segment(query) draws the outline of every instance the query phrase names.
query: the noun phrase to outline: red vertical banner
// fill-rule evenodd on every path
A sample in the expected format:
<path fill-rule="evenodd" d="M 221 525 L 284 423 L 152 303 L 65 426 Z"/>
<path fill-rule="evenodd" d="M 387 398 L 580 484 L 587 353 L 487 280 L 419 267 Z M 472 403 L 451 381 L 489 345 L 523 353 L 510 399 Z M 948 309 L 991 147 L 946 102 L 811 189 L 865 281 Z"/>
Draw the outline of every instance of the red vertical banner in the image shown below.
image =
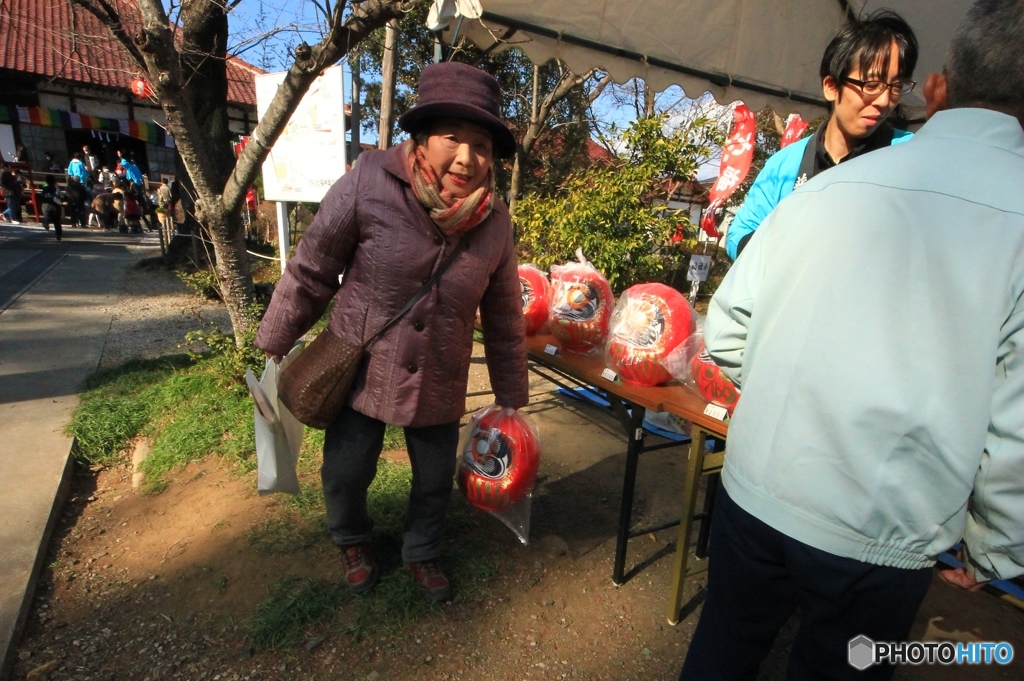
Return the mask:
<path fill-rule="evenodd" d="M 712 239 L 720 236 L 715 224 L 715 214 L 733 192 L 745 179 L 749 171 L 752 161 L 756 128 L 756 115 L 743 104 L 739 104 L 734 111 L 734 123 L 732 132 L 722 153 L 720 173 L 709 194 L 710 202 L 701 221 L 701 227 Z"/>
<path fill-rule="evenodd" d="M 787 119 L 785 130 L 780 142 L 780 149 L 784 148 L 790 144 L 799 140 L 808 127 L 808 123 L 802 120 L 799 114 L 791 114 Z"/>

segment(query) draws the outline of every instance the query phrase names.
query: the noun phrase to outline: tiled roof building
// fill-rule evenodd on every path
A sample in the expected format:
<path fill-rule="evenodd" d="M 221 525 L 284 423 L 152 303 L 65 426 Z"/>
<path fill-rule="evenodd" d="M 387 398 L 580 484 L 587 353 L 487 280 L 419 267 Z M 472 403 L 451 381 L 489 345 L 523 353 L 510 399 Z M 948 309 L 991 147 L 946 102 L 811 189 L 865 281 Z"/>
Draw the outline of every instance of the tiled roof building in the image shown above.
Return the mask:
<path fill-rule="evenodd" d="M 163 129 L 164 114 L 155 101 L 135 97 L 130 90 L 132 81 L 142 73 L 97 18 L 66 0 L 3 0 L 0 4 L 0 152 L 8 159 L 12 138 L 27 147 L 32 165 L 42 170 L 43 151 L 53 152 L 57 163 L 66 166 L 70 153 L 87 144 L 103 163 L 116 163 L 116 149 L 132 152 L 140 166 L 152 176 L 173 172 L 174 160 L 173 141 Z M 230 129 L 244 135 L 256 125 L 256 110 L 254 76 L 264 72 L 240 59 L 230 58 L 227 66 Z M 138 16 L 133 4 L 126 4 L 125 20 Z"/>

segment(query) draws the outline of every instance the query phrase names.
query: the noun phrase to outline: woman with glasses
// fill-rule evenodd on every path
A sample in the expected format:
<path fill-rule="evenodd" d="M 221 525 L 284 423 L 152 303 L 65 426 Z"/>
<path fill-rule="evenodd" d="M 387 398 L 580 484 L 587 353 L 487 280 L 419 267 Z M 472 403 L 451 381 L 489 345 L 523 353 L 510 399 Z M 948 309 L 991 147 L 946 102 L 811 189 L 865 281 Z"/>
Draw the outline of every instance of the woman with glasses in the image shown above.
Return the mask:
<path fill-rule="evenodd" d="M 910 26 L 895 12 L 882 9 L 863 20 L 850 22 L 834 36 L 823 55 L 820 71 L 824 96 L 831 106 L 829 118 L 813 135 L 788 146 L 769 158 L 750 189 L 745 200 L 728 229 L 727 252 L 734 261 L 758 227 L 780 201 L 797 187 L 824 170 L 868 152 L 907 140 L 911 133 L 893 128 L 886 120 L 903 96 L 910 93 L 916 85 L 912 78 L 918 55 L 917 40 Z"/>

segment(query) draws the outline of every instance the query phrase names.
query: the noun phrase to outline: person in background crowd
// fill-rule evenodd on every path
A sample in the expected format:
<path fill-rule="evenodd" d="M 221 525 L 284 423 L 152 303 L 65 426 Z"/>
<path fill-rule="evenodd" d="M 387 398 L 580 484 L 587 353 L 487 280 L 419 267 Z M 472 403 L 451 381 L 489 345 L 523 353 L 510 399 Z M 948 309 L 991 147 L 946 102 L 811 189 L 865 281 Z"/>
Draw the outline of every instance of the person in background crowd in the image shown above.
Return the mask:
<path fill-rule="evenodd" d="M 124 170 L 124 177 L 130 182 L 143 188 L 144 178 L 140 168 L 127 156 L 123 155 L 122 151 L 118 149 L 119 164 Z"/>
<path fill-rule="evenodd" d="M 124 233 L 129 233 L 129 228 L 125 218 L 125 194 L 122 181 L 119 179 L 115 179 L 110 193 L 112 197 L 112 205 L 116 215 L 115 216 L 116 222 L 119 232 Z"/>
<path fill-rule="evenodd" d="M 9 165 L 4 164 L 0 170 L 0 191 L 6 203 L 6 208 L 2 214 L 3 220 L 15 224 L 21 224 L 21 207 L 22 187 L 17 176 Z"/>
<path fill-rule="evenodd" d="M 56 161 L 52 152 L 46 151 L 44 154 L 44 164 L 46 172 L 51 173 L 58 173 L 62 170 L 60 166 Z"/>
<path fill-rule="evenodd" d="M 115 204 L 116 197 L 114 193 L 110 192 L 105 192 L 96 195 L 92 200 L 91 205 L 92 211 L 97 217 L 101 229 L 106 230 L 111 230 L 118 226 L 119 218 L 119 214 Z"/>
<path fill-rule="evenodd" d="M 30 163 L 29 159 L 29 155 L 27 149 L 24 144 L 17 144 L 16 149 L 14 161 L 18 163 L 26 164 Z"/>
<path fill-rule="evenodd" d="M 87 145 L 83 145 L 82 150 L 81 158 L 86 169 L 93 180 L 96 176 L 100 168 L 100 161 L 91 151 L 90 147 Z M 90 184 L 88 180 L 85 180 L 81 183 L 86 186 Z"/>
<path fill-rule="evenodd" d="M 123 191 L 122 208 L 123 223 L 130 234 L 141 234 L 141 221 L 143 214 L 142 208 L 139 203 L 134 185 L 129 185 L 128 189 Z"/>
<path fill-rule="evenodd" d="M 501 91 L 493 76 L 461 62 L 430 64 L 422 70 L 418 102 L 398 122 L 413 138 L 386 151 L 364 152 L 355 168 L 332 185 L 280 281 L 258 330 L 256 345 L 275 358 L 286 355 L 335 299 L 328 331 L 357 345 L 378 331 L 420 289 L 450 256 L 456 259 L 427 295 L 371 347 L 347 404 L 326 432 L 322 472 L 328 529 L 340 552 L 345 582 L 358 594 L 372 589 L 381 571 L 373 555 L 373 521 L 367 509 L 367 490 L 375 476 L 387 422 L 404 427 L 414 473 L 403 538 L 402 558 L 425 597 L 433 602 L 447 600 L 453 591 L 440 563 L 442 536 L 456 469 L 459 422 L 464 413 L 474 318 L 479 307 L 490 377 L 497 404 L 517 410 L 529 403 L 525 331 L 511 219 L 494 186 L 493 159 L 514 154 L 517 141 L 500 117 Z"/>
<path fill-rule="evenodd" d="M 174 232 L 174 221 L 171 206 L 171 193 L 169 183 L 165 182 L 157 189 L 156 196 L 156 211 L 163 234 L 164 243 L 169 245 Z"/>
<path fill-rule="evenodd" d="M 912 137 L 909 132 L 894 129 L 886 120 L 903 96 L 910 93 L 916 84 L 912 79 L 918 56 L 917 39 L 909 25 L 897 14 L 889 10 L 879 10 L 861 21 L 854 20 L 839 31 L 826 48 L 820 67 L 824 96 L 831 106 L 830 118 L 810 137 L 791 144 L 769 158 L 748 192 L 743 204 L 727 229 L 726 252 L 734 261 L 758 227 L 776 205 L 796 187 L 825 170 L 874 150 L 904 141 Z"/>
<path fill-rule="evenodd" d="M 707 594 L 680 678 L 685 681 L 754 679 L 780 628 L 799 606 L 802 616 L 789 658 L 788 679 L 889 679 L 895 667 L 879 664 L 859 672 L 848 664 L 849 642 L 860 636 L 879 642 L 904 642 L 933 577 L 935 558 L 963 538 L 962 567 L 938 573 L 948 583 L 972 592 L 991 579 L 1014 579 L 1024 571 L 1024 235 L 1024 0 L 978 0 L 955 30 L 942 74 L 929 74 L 924 87 L 928 121 L 909 142 L 875 152 L 813 179 L 785 200 L 757 231 L 711 300 L 705 326 L 706 350 L 743 391 L 729 427 L 729 442 L 711 526 Z M 970 227 L 970 248 L 964 248 L 964 227 Z"/>
<path fill-rule="evenodd" d="M 49 230 L 52 223 L 57 241 L 62 240 L 61 206 L 58 189 L 55 178 L 51 175 L 47 175 L 39 193 L 41 216 L 41 222 L 45 229 Z"/>
<path fill-rule="evenodd" d="M 85 187 L 90 187 L 90 177 L 89 172 L 82 160 L 82 154 L 75 151 L 67 169 L 66 174 L 68 178 L 74 178 Z"/>
<path fill-rule="evenodd" d="M 171 197 L 169 207 L 169 213 L 173 219 L 176 219 L 176 208 L 181 199 L 180 188 L 179 182 L 172 176 L 168 183 Z"/>
<path fill-rule="evenodd" d="M 101 170 L 97 174 L 97 184 L 101 185 L 104 189 L 105 192 L 112 188 L 115 175 L 110 171 L 108 166 L 102 166 Z"/>
<path fill-rule="evenodd" d="M 65 189 L 63 193 L 62 202 L 65 207 L 70 227 L 86 228 L 86 220 L 88 193 L 83 185 L 79 182 L 77 178 L 69 177 Z"/>

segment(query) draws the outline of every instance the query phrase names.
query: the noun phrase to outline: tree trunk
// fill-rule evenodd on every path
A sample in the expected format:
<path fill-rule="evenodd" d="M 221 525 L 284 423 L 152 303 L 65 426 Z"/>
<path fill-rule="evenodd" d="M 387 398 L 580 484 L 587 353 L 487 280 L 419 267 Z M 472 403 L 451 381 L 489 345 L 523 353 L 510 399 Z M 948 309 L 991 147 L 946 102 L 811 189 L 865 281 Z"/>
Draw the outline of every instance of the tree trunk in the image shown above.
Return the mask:
<path fill-rule="evenodd" d="M 531 119 L 526 131 L 517 146 L 512 172 L 508 202 L 510 213 L 514 218 L 516 204 L 522 190 L 522 174 L 532 148 L 543 131 L 552 107 L 566 97 L 575 88 L 580 86 L 595 73 L 594 69 L 582 76 L 578 76 L 565 67 L 557 86 L 542 100 L 540 99 L 539 84 L 539 67 L 534 65 L 531 110 Z M 611 75 L 606 75 L 594 88 L 588 96 L 588 100 L 591 104 L 606 87 L 611 80 Z"/>
<path fill-rule="evenodd" d="M 251 327 L 258 322 L 258 316 L 253 313 L 252 307 L 256 301 L 246 248 L 245 235 L 240 214 L 218 211 L 213 215 L 209 214 L 205 221 L 213 246 L 220 291 L 229 315 L 235 334 L 237 344 L 241 347 L 244 342 L 250 342 Z"/>
<path fill-rule="evenodd" d="M 525 159 L 525 154 L 522 150 L 522 145 L 517 145 L 517 149 L 512 170 L 508 204 L 510 215 L 514 218 L 518 198 L 522 190 L 521 186 L 522 180 L 522 168 L 521 159 Z"/>
<path fill-rule="evenodd" d="M 246 313 L 255 298 L 240 215 L 247 190 L 259 172 L 260 166 L 311 84 L 324 69 L 338 61 L 376 29 L 426 0 L 361 0 L 355 4 L 336 3 L 327 21 L 327 31 L 313 48 L 304 42 L 295 47 L 295 58 L 272 101 L 250 136 L 251 141 L 236 160 L 232 155 L 227 110 L 228 12 L 237 4 L 228 0 L 183 0 L 176 21 L 169 20 L 166 7 L 158 0 L 137 0 L 131 3 L 112 3 L 105 0 L 69 0 L 98 18 L 147 76 L 166 116 L 166 128 L 172 135 L 193 191 L 195 217 L 207 231 L 213 244 L 220 287 L 233 324 L 236 343 L 244 343 L 255 320 Z M 119 11 L 139 12 L 135 20 L 124 22 Z M 358 146 L 358 124 L 353 127 L 354 146 Z"/>
<path fill-rule="evenodd" d="M 539 116 L 540 108 L 539 85 L 539 66 L 535 64 L 533 68 L 531 107 L 531 118 L 527 131 L 521 141 L 517 146 L 511 177 L 508 206 L 510 215 L 514 217 L 516 205 L 522 189 L 522 170 L 527 156 L 539 131 Z"/>
<path fill-rule="evenodd" d="M 396 56 L 398 32 L 398 21 L 394 18 L 386 25 L 384 53 L 382 64 L 382 78 L 378 149 L 387 150 L 391 145 L 397 61 Z"/>
<path fill-rule="evenodd" d="M 653 89 L 644 82 L 643 90 L 644 96 L 644 116 L 649 119 L 655 115 L 655 102 L 656 94 Z"/>

